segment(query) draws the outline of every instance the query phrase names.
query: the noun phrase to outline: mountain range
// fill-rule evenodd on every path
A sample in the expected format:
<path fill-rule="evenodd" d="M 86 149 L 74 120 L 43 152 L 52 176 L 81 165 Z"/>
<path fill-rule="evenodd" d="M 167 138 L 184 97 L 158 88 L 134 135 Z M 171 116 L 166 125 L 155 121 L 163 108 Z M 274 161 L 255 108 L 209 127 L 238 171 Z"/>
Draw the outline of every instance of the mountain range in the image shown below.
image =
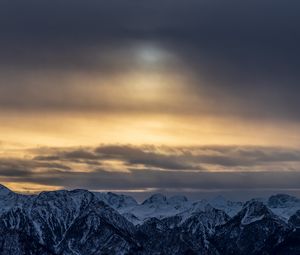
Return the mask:
<path fill-rule="evenodd" d="M 252 199 L 246 202 L 240 202 L 230 201 L 220 196 L 209 200 L 190 201 L 184 196 L 167 197 L 161 194 L 155 194 L 139 204 L 133 197 L 112 193 L 101 193 L 78 189 L 70 191 L 65 190 L 45 192 L 35 195 L 25 195 L 16 193 L 1 185 L 0 190 L 0 254 L 7 255 L 70 255 L 135 254 L 139 255 L 162 254 L 169 255 L 192 254 L 219 255 L 236 254 L 293 255 L 300 254 L 300 199 L 286 194 L 278 194 L 265 199 Z"/>

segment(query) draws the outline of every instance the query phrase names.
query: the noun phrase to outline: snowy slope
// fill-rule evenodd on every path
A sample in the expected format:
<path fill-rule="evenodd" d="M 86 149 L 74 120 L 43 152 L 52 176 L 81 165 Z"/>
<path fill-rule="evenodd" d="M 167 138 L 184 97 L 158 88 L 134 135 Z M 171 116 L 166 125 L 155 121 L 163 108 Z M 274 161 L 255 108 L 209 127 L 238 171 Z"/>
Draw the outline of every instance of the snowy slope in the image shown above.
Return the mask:
<path fill-rule="evenodd" d="M 141 203 L 137 203 L 135 199 L 129 196 L 110 193 L 94 193 L 84 190 L 43 192 L 37 195 L 28 196 L 15 193 L 3 186 L 0 186 L 0 254 L 54 255 L 127 254 L 147 255 L 154 254 L 209 254 L 213 255 L 224 254 L 276 254 L 276 247 L 286 255 L 292 250 L 296 251 L 300 248 L 297 240 L 300 240 L 300 223 L 299 199 L 294 197 L 282 194 L 271 196 L 268 200 L 254 199 L 245 203 L 229 201 L 220 196 L 210 200 L 189 201 L 185 196 L 167 197 L 161 194 L 154 194 Z"/>
<path fill-rule="evenodd" d="M 289 218 L 299 210 L 300 210 L 300 199 L 297 198 L 286 194 L 276 194 L 278 195 L 274 195 L 269 198 L 266 204 L 274 213 L 282 217 L 287 221 Z"/>
<path fill-rule="evenodd" d="M 182 217 L 186 217 L 193 213 L 198 212 L 205 211 L 206 206 L 209 205 L 213 206 L 214 208 L 222 210 L 231 217 L 237 214 L 242 207 L 242 202 L 233 202 L 226 199 L 222 197 L 218 197 L 211 200 L 206 200 L 192 201 L 188 200 L 185 196 L 173 196 L 168 198 L 161 194 L 155 194 L 145 200 L 143 203 L 139 204 L 132 198 L 128 196 L 123 196 L 119 198 L 124 202 L 120 203 L 116 198 L 117 203 L 107 202 L 107 197 L 110 193 L 105 194 L 97 195 L 101 200 L 107 203 L 120 212 L 122 215 L 135 224 L 141 224 L 146 220 L 154 217 L 158 219 L 162 219 L 180 214 Z M 115 194 L 113 196 L 121 196 Z"/>

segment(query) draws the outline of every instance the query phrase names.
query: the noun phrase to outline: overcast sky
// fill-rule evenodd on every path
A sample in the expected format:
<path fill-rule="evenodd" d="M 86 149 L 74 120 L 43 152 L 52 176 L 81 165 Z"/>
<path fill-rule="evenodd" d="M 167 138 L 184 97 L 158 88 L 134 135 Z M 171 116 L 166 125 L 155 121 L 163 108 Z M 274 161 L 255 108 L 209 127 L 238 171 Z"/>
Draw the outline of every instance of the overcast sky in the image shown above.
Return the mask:
<path fill-rule="evenodd" d="M 0 8 L 0 182 L 16 190 L 29 191 L 50 190 L 60 188 L 81 188 L 130 192 L 142 197 L 150 192 L 183 193 L 195 197 L 213 193 L 240 194 L 245 197 L 275 192 L 300 193 L 300 132 L 299 68 L 300 64 L 300 2 L 279 0 L 214 1 L 208 0 L 153 0 L 149 1 L 125 0 L 1 0 Z"/>

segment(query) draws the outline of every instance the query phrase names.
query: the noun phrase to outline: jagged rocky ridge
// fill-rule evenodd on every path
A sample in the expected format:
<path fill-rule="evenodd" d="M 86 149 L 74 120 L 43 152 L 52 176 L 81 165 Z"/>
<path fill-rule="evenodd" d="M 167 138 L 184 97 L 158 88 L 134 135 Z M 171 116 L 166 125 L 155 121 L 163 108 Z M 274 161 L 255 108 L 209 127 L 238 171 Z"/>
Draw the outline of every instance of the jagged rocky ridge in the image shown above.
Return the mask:
<path fill-rule="evenodd" d="M 153 195 L 140 204 L 131 197 L 112 193 L 95 193 L 83 190 L 43 192 L 38 195 L 23 195 L 12 192 L 4 186 L 0 186 L 0 254 L 29 255 L 61 255 L 124 254 L 213 254 L 217 255 L 236 254 L 300 254 L 300 218 L 299 199 L 291 196 L 281 194 L 272 196 L 267 200 L 254 199 L 245 203 L 228 201 L 221 197 L 208 201 L 204 200 L 192 202 L 183 196 L 177 196 L 168 198 L 160 194 Z"/>

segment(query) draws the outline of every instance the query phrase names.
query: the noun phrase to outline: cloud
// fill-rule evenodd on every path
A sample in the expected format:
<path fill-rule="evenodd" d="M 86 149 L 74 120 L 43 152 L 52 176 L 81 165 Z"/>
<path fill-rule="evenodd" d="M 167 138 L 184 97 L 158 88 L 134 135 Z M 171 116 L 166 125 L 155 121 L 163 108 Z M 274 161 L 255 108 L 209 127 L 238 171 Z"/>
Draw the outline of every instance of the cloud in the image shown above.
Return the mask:
<path fill-rule="evenodd" d="M 63 150 L 52 150 L 53 154 L 39 155 L 35 156 L 34 160 L 47 161 L 57 161 L 86 162 L 88 165 L 90 160 L 100 163 L 108 160 L 124 162 L 123 166 L 128 168 L 141 165 L 145 168 L 154 168 L 168 170 L 203 171 L 214 170 L 250 170 L 254 171 L 267 169 L 275 167 L 284 170 L 293 169 L 297 168 L 300 161 L 300 150 L 292 148 L 271 147 L 253 146 L 206 146 L 184 147 L 150 146 L 116 145 L 103 145 L 96 148 L 87 148 Z"/>
<path fill-rule="evenodd" d="M 62 186 L 68 188 L 82 188 L 98 190 L 122 190 L 125 192 L 129 190 L 145 190 L 149 189 L 166 190 L 176 188 L 176 191 L 180 193 L 181 190 L 201 191 L 206 190 L 239 190 L 272 189 L 276 190 L 285 189 L 300 189 L 299 182 L 300 172 L 260 172 L 256 173 L 250 172 L 239 173 L 221 172 L 190 172 L 186 173 L 178 171 L 171 172 L 167 171 L 145 170 L 146 171 L 134 170 L 126 173 L 122 172 L 109 172 L 98 168 L 98 171 L 88 172 L 76 172 L 50 171 L 47 173 L 39 173 L 32 175 L 21 175 L 17 177 L 9 175 L 0 178 L 1 181 L 26 182 L 51 186 Z"/>
<path fill-rule="evenodd" d="M 51 162 L 41 162 L 29 159 L 9 158 L 0 158 L 0 176 L 5 178 L 6 177 L 19 178 L 30 177 L 34 177 L 36 173 L 37 175 L 38 169 L 40 172 L 59 171 L 71 171 L 71 168 L 61 163 Z"/>
<path fill-rule="evenodd" d="M 129 146 L 112 145 L 110 146 L 101 146 L 94 150 L 104 158 L 120 159 L 124 160 L 130 164 L 143 164 L 149 167 L 158 167 L 177 170 L 177 169 L 204 170 L 205 168 L 201 167 L 201 164 L 216 165 L 222 166 L 225 169 L 244 166 L 253 168 L 261 164 L 281 162 L 296 162 L 300 161 L 300 151 L 296 149 L 273 147 L 247 146 L 216 146 L 174 147 L 176 148 L 167 147 L 143 146 Z"/>
<path fill-rule="evenodd" d="M 182 169 L 191 170 L 200 170 L 202 169 L 200 165 L 193 165 L 193 162 L 188 162 L 184 160 L 179 156 L 161 153 L 151 150 L 151 147 L 147 149 L 148 148 L 129 146 L 118 146 L 113 145 L 109 146 L 103 146 L 99 147 L 94 151 L 104 158 L 120 159 L 126 161 L 130 165 L 144 164 L 147 167 L 156 167 L 165 169 L 178 170 Z"/>
<path fill-rule="evenodd" d="M 167 64 L 169 71 L 189 77 L 185 85 L 189 96 L 200 97 L 196 103 L 187 101 L 185 109 L 179 109 L 173 105 L 169 107 L 160 107 L 160 111 L 173 109 L 172 114 L 190 114 L 197 115 L 204 111 L 216 114 L 243 117 L 282 119 L 292 121 L 299 121 L 299 76 L 298 70 L 300 51 L 298 46 L 300 42 L 299 26 L 300 20 L 299 16 L 300 4 L 296 1 L 245 1 L 241 2 L 233 0 L 212 2 L 207 0 L 182 2 L 177 0 L 171 2 L 167 1 L 136 2 L 119 0 L 111 1 L 57 1 L 46 2 L 13 0 L 0 2 L 0 28 L 2 32 L 0 36 L 0 65 L 3 72 L 0 88 L 0 103 L 1 107 L 23 109 L 27 107 L 37 110 L 46 109 L 73 109 L 77 106 L 83 110 L 94 108 L 107 111 L 127 109 L 132 111 L 138 109 L 129 107 L 129 100 L 120 105 L 105 103 L 103 99 L 96 102 L 104 102 L 96 106 L 91 103 L 91 94 L 83 100 L 77 99 L 84 96 L 81 91 L 76 91 L 72 85 L 67 84 L 65 76 L 76 73 L 92 75 L 98 74 L 102 76 L 113 75 L 140 69 L 132 56 L 139 45 L 157 45 L 178 59 L 178 65 Z M 68 100 L 60 100 L 61 90 Z M 23 99 L 15 95 L 17 90 Z M 37 78 L 38 73 L 46 79 Z M 206 101 L 205 108 L 200 102 Z"/>
<path fill-rule="evenodd" d="M 296 162 L 300 160 L 300 152 L 298 149 L 288 148 L 273 147 L 251 146 L 203 146 L 205 147 L 200 147 L 195 151 L 200 150 L 199 155 L 199 160 L 202 160 L 203 163 L 213 164 L 217 164 L 225 166 L 254 166 L 267 163 L 286 162 Z"/>
<path fill-rule="evenodd" d="M 184 147 L 118 145 L 102 145 L 97 147 L 54 148 L 45 148 L 29 150 L 36 155 L 31 158 L 22 159 L 12 158 L 0 158 L 0 182 L 29 183 L 50 186 L 59 186 L 71 189 L 77 187 L 95 190 L 117 190 L 125 192 L 137 190 L 147 192 L 153 190 L 164 192 L 194 194 L 201 194 L 219 191 L 230 192 L 235 189 L 245 193 L 257 190 L 300 190 L 299 181 L 300 151 L 292 148 L 245 146 L 206 146 Z"/>

